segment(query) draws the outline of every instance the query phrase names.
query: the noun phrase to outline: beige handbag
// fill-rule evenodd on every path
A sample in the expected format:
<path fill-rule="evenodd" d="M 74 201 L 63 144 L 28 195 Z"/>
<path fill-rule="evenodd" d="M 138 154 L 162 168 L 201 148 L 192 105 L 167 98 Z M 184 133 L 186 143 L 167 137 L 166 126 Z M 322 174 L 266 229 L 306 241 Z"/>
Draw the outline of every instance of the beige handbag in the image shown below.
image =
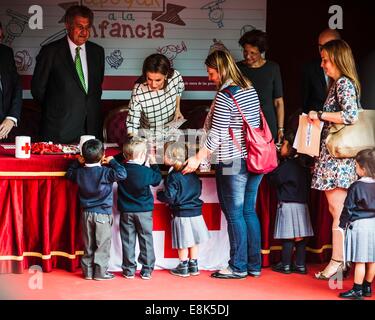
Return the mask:
<path fill-rule="evenodd" d="M 331 156 L 335 158 L 350 158 L 355 157 L 358 152 L 364 149 L 373 148 L 375 147 L 375 110 L 371 110 L 359 109 L 359 115 L 358 119 L 355 123 L 350 125 L 340 124 L 332 124 L 329 130 L 329 133 L 326 139 L 326 146 Z"/>

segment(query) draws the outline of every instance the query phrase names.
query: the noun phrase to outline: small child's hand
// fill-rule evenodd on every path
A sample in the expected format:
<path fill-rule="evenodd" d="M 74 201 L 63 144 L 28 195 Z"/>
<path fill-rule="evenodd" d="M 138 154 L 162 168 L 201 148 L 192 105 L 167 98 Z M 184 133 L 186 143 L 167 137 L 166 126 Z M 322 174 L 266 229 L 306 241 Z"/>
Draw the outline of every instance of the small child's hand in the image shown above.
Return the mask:
<path fill-rule="evenodd" d="M 79 157 L 77 159 L 80 164 L 83 165 L 85 164 L 85 160 L 83 156 L 81 155 L 79 155 Z"/>
<path fill-rule="evenodd" d="M 109 164 L 109 162 L 115 157 L 111 156 L 107 156 L 109 157 L 105 157 L 103 158 L 101 163 L 104 164 Z"/>

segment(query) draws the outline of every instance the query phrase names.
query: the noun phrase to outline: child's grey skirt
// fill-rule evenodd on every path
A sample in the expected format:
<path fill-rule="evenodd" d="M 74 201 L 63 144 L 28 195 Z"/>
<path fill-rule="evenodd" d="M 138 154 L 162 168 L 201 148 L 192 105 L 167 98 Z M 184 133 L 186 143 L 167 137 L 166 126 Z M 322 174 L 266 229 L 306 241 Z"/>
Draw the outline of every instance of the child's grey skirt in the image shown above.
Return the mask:
<path fill-rule="evenodd" d="M 310 219 L 309 210 L 307 204 L 303 203 L 287 202 L 279 202 L 278 205 L 275 224 L 274 239 L 290 239 L 300 237 L 308 237 L 314 235 L 313 230 Z"/>
<path fill-rule="evenodd" d="M 345 243 L 346 261 L 355 262 L 375 262 L 375 218 L 371 218 L 367 219 L 360 219 L 353 222 L 349 226 L 346 231 Z"/>
<path fill-rule="evenodd" d="M 206 225 L 202 215 L 198 216 L 192 217 L 174 217 L 172 220 L 172 248 L 179 249 L 188 248 L 201 243 L 209 239 L 209 233 Z"/>

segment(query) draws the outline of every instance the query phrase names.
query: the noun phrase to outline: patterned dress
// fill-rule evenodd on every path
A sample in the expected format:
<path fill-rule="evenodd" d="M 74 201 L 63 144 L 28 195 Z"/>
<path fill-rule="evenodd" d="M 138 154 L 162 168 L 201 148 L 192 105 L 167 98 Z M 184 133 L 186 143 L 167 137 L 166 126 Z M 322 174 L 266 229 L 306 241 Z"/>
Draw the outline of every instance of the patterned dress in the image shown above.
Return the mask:
<path fill-rule="evenodd" d="M 315 165 L 312 180 L 312 188 L 320 190 L 331 190 L 337 188 L 343 188 L 347 189 L 357 178 L 355 167 L 355 162 L 354 158 L 342 158 L 340 159 L 331 157 L 326 147 L 325 141 L 328 135 L 330 123 L 325 121 L 322 133 L 320 154 L 315 163 Z M 350 124 L 354 122 L 358 119 L 358 107 L 356 90 L 351 80 L 343 76 L 342 75 L 331 87 L 323 107 L 323 111 L 328 112 L 336 112 L 341 111 L 341 116 L 345 124 Z"/>

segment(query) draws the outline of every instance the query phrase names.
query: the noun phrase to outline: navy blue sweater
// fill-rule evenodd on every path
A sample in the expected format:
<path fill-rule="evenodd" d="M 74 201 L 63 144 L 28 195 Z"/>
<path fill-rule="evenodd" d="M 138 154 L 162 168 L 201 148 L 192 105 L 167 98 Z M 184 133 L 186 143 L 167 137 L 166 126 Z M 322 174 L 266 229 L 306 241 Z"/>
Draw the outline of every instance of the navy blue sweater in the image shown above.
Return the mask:
<path fill-rule="evenodd" d="M 345 201 L 343 210 L 340 217 L 340 222 L 339 226 L 344 229 L 348 223 L 361 219 L 375 218 L 375 183 L 369 183 L 358 180 L 349 187 L 347 196 Z"/>
<path fill-rule="evenodd" d="M 165 190 L 157 192 L 157 199 L 162 202 L 168 203 L 174 215 L 181 217 L 190 217 L 202 215 L 202 207 L 203 201 L 199 199 L 201 193 L 202 185 L 200 180 L 196 174 L 192 173 L 184 175 L 180 172 L 173 170 L 168 175 L 165 182 Z"/>
<path fill-rule="evenodd" d="M 113 182 L 126 179 L 127 175 L 125 168 L 118 163 L 114 158 L 109 162 L 111 168 L 102 166 L 86 167 L 87 166 L 82 167 L 78 161 L 73 162 L 67 171 L 66 176 L 69 179 L 77 183 L 79 187 L 80 206 L 85 210 L 97 213 L 110 214 L 112 213 L 113 201 Z"/>
<path fill-rule="evenodd" d="M 277 195 L 278 201 L 288 202 L 307 203 L 310 189 L 310 169 L 302 166 L 297 158 L 291 159 L 286 159 L 280 163 L 278 167 L 268 175 L 268 178 L 271 183 L 276 186 L 277 190 Z"/>
<path fill-rule="evenodd" d="M 154 208 L 154 199 L 151 191 L 150 186 L 158 186 L 162 178 L 161 173 L 157 164 L 151 165 L 150 168 L 143 165 L 132 163 L 121 163 L 126 169 L 128 177 L 126 180 L 118 182 L 118 209 L 122 212 L 141 212 L 152 211 Z M 122 153 L 114 157 L 120 161 L 123 159 Z"/>

